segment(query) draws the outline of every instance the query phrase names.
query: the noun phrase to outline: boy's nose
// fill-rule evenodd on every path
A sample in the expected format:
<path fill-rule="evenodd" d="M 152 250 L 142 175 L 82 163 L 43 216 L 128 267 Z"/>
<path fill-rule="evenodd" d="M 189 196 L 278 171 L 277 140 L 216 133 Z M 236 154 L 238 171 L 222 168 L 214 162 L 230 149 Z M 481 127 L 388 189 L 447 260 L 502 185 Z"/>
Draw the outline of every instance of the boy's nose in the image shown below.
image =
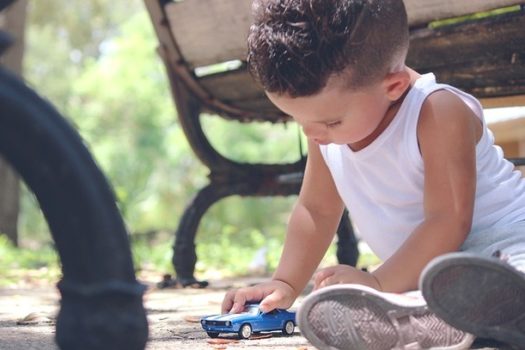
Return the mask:
<path fill-rule="evenodd" d="M 303 132 L 308 138 L 313 139 L 322 139 L 325 135 L 326 131 L 325 131 L 323 126 L 321 125 L 306 125 L 301 128 L 303 128 Z"/>

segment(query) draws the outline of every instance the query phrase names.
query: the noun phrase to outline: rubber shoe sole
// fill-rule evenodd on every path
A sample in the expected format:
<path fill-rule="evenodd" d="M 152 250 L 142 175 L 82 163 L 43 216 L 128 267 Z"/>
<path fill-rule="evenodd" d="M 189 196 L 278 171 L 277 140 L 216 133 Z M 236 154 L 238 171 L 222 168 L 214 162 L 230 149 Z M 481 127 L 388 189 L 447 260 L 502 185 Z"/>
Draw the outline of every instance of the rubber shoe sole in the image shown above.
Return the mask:
<path fill-rule="evenodd" d="M 312 345 L 321 350 L 374 350 L 407 349 L 442 349 L 453 350 L 468 349 L 474 340 L 473 336 L 453 328 L 430 312 L 422 298 L 413 298 L 398 294 L 382 293 L 370 288 L 358 285 L 335 285 L 316 291 L 305 298 L 298 310 L 297 317 L 299 328 L 304 337 L 308 339 Z"/>
<path fill-rule="evenodd" d="M 520 349 L 525 349 L 525 275 L 499 259 L 482 257 L 467 253 L 452 253 L 433 259 L 422 272 L 420 283 L 420 288 L 431 310 L 451 325 L 480 337 L 495 339 L 516 346 Z"/>

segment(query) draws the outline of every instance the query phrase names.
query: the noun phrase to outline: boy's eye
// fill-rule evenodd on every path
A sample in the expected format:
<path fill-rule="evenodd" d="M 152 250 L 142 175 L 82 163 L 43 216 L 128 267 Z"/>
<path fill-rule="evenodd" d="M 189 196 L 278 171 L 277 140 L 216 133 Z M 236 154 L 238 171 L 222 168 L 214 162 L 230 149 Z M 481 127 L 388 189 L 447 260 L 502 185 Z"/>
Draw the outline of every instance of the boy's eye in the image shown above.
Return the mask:
<path fill-rule="evenodd" d="M 329 128 L 333 128 L 341 124 L 341 121 L 333 121 L 335 122 L 331 122 L 325 125 Z"/>

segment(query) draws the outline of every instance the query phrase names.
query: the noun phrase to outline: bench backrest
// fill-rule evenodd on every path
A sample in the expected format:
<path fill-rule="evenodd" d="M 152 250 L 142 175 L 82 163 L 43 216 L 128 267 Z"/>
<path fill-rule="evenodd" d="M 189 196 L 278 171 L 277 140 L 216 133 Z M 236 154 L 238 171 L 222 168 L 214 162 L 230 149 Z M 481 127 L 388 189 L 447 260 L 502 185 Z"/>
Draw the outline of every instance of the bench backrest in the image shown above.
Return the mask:
<path fill-rule="evenodd" d="M 482 98 L 517 96 L 516 103 L 525 103 L 525 19 L 523 8 L 524 0 L 471 0 L 467 1 L 447 0 L 405 0 L 411 29 L 411 47 L 407 63 L 420 71 L 434 71 L 441 81 L 453 84 Z M 179 1 L 145 0 L 152 15 L 163 49 L 163 55 L 167 65 L 177 67 L 177 75 L 187 82 L 193 92 L 203 100 L 204 105 L 224 116 L 246 121 L 255 120 L 279 121 L 287 119 L 270 104 L 260 87 L 254 83 L 245 66 L 246 38 L 251 21 L 251 0 L 187 0 Z M 506 7 L 520 4 L 522 9 L 509 14 L 447 27 L 429 28 L 428 24 L 433 21 L 456 17 Z M 505 99 L 506 104 L 513 100 Z"/>

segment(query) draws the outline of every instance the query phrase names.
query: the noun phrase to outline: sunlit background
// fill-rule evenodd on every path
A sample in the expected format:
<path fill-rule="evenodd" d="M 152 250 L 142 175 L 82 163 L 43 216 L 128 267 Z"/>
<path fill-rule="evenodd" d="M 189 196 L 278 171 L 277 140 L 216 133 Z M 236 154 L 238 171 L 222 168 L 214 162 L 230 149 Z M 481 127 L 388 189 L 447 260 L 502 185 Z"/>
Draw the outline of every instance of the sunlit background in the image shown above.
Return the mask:
<path fill-rule="evenodd" d="M 171 261 L 173 237 L 181 215 L 192 196 L 208 182 L 206 169 L 193 154 L 179 125 L 164 68 L 156 53 L 157 41 L 148 15 L 141 0 L 54 0 L 28 2 L 26 44 L 22 72 L 27 83 L 52 102 L 71 122 L 79 132 L 113 186 L 119 206 L 132 238 L 134 260 L 137 271 L 159 275 L 173 272 Z M 252 273 L 270 273 L 277 264 L 293 197 L 249 198 L 230 197 L 215 204 L 205 215 L 198 230 L 197 241 L 198 264 L 196 273 L 198 278 L 215 278 Z M 206 114 L 203 118 L 204 129 L 215 148 L 230 158 L 240 161 L 272 163 L 296 161 L 301 155 L 299 131 L 295 124 L 241 124 Z M 34 268 L 41 271 L 41 275 L 55 277 L 59 272 L 51 238 L 44 219 L 32 194 L 24 188 L 22 195 L 19 228 L 20 251 L 15 252 L 5 237 L 0 236 L 0 286 L 18 283 L 17 269 Z M 516 107 L 509 109 L 487 110 L 487 121 L 508 156 L 514 157 L 525 154 L 524 134 L 525 107 Z M 376 258 L 362 245 L 362 265 L 378 263 Z M 335 263 L 333 246 L 327 255 L 325 263 Z"/>

